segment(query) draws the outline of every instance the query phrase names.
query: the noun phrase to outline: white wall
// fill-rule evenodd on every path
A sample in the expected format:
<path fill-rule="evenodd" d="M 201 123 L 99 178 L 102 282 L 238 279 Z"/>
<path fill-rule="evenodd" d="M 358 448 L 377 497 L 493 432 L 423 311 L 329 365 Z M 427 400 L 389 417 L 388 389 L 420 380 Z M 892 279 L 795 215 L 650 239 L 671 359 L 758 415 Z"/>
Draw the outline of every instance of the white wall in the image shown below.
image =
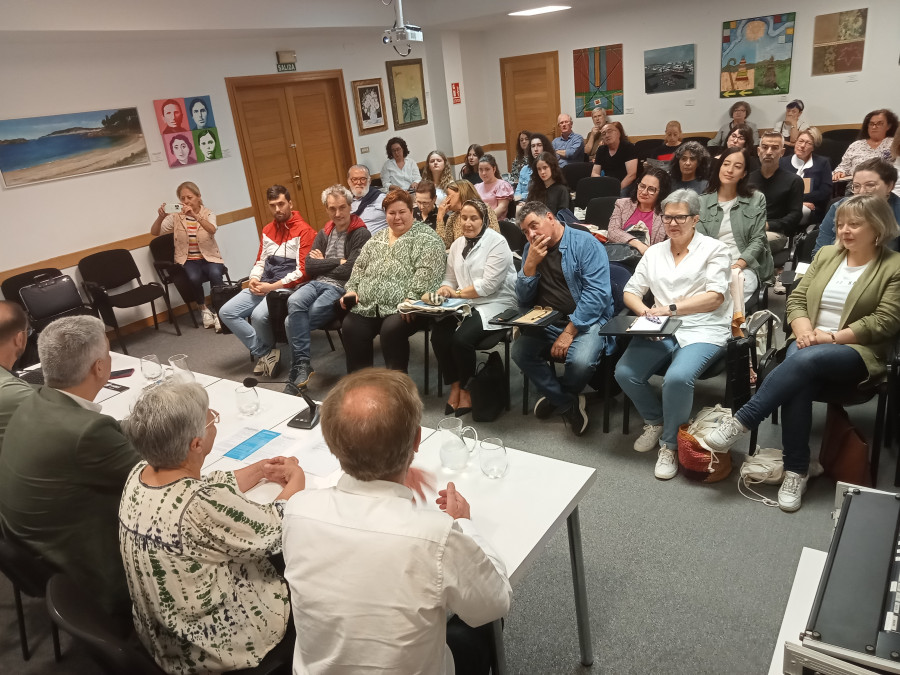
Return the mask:
<path fill-rule="evenodd" d="M 620 43 L 624 46 L 624 107 L 634 108 L 634 113 L 616 117 L 631 135 L 663 135 L 666 121 L 680 119 L 685 132 L 714 130 L 727 121 L 727 110 L 733 100 L 720 99 L 718 88 L 722 22 L 794 10 L 797 14 L 789 99 L 800 98 L 806 103 L 805 117 L 813 124 L 857 123 L 873 108 L 888 107 L 900 112 L 900 68 L 898 64 L 900 25 L 900 3 L 896 0 L 825 0 L 789 2 L 782 0 L 761 0 L 751 5 L 715 0 L 692 0 L 688 2 L 662 2 L 658 0 L 640 0 L 624 3 L 596 3 L 590 12 L 567 11 L 530 19 L 511 20 L 511 29 L 482 33 L 466 32 L 463 42 L 466 79 L 471 99 L 473 83 L 481 83 L 477 110 L 469 109 L 488 125 L 483 132 L 470 120 L 470 129 L 486 142 L 504 142 L 499 58 L 555 50 L 559 52 L 561 103 L 563 110 L 574 113 L 574 84 L 571 50 Z M 858 81 L 848 82 L 848 74 L 811 77 L 813 27 L 815 15 L 865 7 L 869 8 L 863 71 L 852 74 Z M 683 92 L 644 94 L 643 50 L 696 43 L 696 88 Z M 754 110 L 750 119 L 761 127 L 771 126 L 783 113 L 785 104 L 775 96 L 746 98 Z M 575 130 L 583 135 L 591 128 L 590 118 L 575 120 Z M 697 101 L 694 107 L 684 105 L 689 98 Z"/>

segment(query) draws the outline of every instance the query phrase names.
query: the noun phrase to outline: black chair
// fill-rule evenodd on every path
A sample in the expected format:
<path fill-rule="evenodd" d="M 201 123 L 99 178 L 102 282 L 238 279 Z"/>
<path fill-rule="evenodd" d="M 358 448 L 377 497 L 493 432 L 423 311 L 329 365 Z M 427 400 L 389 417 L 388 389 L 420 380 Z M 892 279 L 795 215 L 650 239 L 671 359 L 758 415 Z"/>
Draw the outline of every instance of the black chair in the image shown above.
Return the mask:
<path fill-rule="evenodd" d="M 20 297 L 21 288 L 32 285 L 39 281 L 62 275 L 58 268 L 41 268 L 9 277 L 0 284 L 0 290 L 6 300 L 16 303 L 27 311 Z M 37 347 L 37 336 L 36 332 L 29 337 L 25 352 L 15 364 L 15 368 L 23 368 L 38 362 Z"/>
<path fill-rule="evenodd" d="M 79 261 L 78 268 L 84 282 L 84 286 L 96 308 L 105 322 L 113 328 L 124 354 L 128 353 L 121 335 L 114 308 L 130 308 L 150 303 L 153 315 L 154 327 L 158 330 L 158 319 L 155 307 L 155 300 L 162 298 L 166 305 L 170 322 L 174 325 L 177 334 L 181 336 L 181 331 L 164 288 L 157 282 L 143 283 L 137 266 L 130 252 L 125 249 L 112 249 L 87 256 Z M 113 294 L 111 290 L 121 287 L 132 282 L 137 282 L 137 286 L 125 291 Z"/>
<path fill-rule="evenodd" d="M 598 177 L 589 177 L 581 179 L 577 185 L 574 205 L 579 208 L 586 208 L 592 199 L 600 197 L 619 197 L 621 190 L 621 183 L 618 179 L 608 176 L 602 176 Z"/>
<path fill-rule="evenodd" d="M 822 144 L 816 149 L 816 154 L 828 157 L 832 167 L 837 167 L 840 163 L 846 151 L 849 146 L 849 142 L 842 142 L 831 138 L 823 137 Z"/>
<path fill-rule="evenodd" d="M 853 142 L 858 140 L 860 130 L 857 128 L 832 129 L 821 132 L 823 139 L 829 139 L 844 144 L 846 148 Z"/>
<path fill-rule="evenodd" d="M 569 162 L 564 166 L 560 168 L 570 190 L 575 188 L 581 179 L 590 176 L 594 165 L 590 162 Z"/>
<path fill-rule="evenodd" d="M 154 267 L 163 286 L 170 305 L 171 299 L 169 288 L 170 284 L 175 286 L 188 309 L 188 313 L 195 327 L 199 328 L 192 304 L 194 297 L 192 285 L 183 266 L 174 261 L 174 234 L 170 232 L 153 238 L 149 245 Z M 227 279 L 227 268 L 225 274 Z"/>
<path fill-rule="evenodd" d="M 517 271 L 521 268 L 521 256 L 527 243 L 527 238 L 515 222 L 511 220 L 500 220 L 499 223 L 500 232 L 506 240 L 509 247 L 513 254 L 514 261 L 514 265 Z"/>
<path fill-rule="evenodd" d="M 618 196 L 607 196 L 605 197 L 598 197 L 591 199 L 586 208 L 585 221 L 586 222 L 604 230 L 608 228 L 609 221 L 614 209 Z"/>
<path fill-rule="evenodd" d="M 29 660 L 31 655 L 28 644 L 21 594 L 36 598 L 43 598 L 48 579 L 56 572 L 51 566 L 22 545 L 11 538 L 7 533 L 0 540 L 0 570 L 12 583 L 21 648 L 24 660 Z M 55 661 L 61 659 L 58 630 L 55 624 L 51 624 L 51 632 Z"/>
<path fill-rule="evenodd" d="M 664 143 L 664 139 L 660 139 L 644 139 L 634 142 L 634 145 L 637 152 L 639 161 L 642 161 L 649 158 L 651 152 Z"/>

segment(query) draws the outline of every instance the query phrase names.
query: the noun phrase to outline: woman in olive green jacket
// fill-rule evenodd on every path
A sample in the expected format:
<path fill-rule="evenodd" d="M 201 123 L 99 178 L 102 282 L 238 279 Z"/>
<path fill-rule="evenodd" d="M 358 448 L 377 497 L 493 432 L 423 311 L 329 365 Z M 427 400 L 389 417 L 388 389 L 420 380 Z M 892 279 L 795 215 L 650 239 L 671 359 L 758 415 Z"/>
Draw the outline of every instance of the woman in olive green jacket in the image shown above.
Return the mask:
<path fill-rule="evenodd" d="M 785 479 L 779 494 L 779 506 L 786 511 L 797 511 L 806 484 L 810 455 L 809 441 L 813 400 L 830 391 L 846 391 L 864 383 L 876 383 L 884 376 L 886 359 L 900 331 L 900 254 L 885 247 L 900 231 L 886 200 L 873 195 L 857 195 L 843 202 L 837 212 L 837 243 L 820 250 L 787 302 L 787 317 L 793 332 L 786 359 L 767 377 L 754 397 L 735 414 L 701 442 L 707 449 L 725 451 L 748 429 L 757 425 L 778 407 L 783 409 L 782 441 L 784 448 Z"/>
<path fill-rule="evenodd" d="M 744 269 L 744 297 L 747 302 L 760 284 L 772 281 L 774 274 L 774 265 L 766 234 L 766 200 L 762 193 L 754 190 L 747 185 L 749 156 L 744 148 L 729 148 L 714 163 L 707 191 L 701 197 L 700 219 L 696 227 L 698 232 L 718 239 L 727 245 L 732 255 L 732 267 Z"/>

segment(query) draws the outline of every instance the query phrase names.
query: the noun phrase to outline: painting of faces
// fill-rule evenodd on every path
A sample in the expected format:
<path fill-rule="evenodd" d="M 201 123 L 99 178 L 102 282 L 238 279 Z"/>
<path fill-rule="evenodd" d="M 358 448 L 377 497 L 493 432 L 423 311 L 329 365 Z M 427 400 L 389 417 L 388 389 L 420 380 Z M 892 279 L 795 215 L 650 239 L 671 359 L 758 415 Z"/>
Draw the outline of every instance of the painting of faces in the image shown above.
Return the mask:
<path fill-rule="evenodd" d="M 186 97 L 155 100 L 154 107 L 169 166 L 173 168 L 222 158 L 222 152 L 209 95 L 199 95 Z"/>

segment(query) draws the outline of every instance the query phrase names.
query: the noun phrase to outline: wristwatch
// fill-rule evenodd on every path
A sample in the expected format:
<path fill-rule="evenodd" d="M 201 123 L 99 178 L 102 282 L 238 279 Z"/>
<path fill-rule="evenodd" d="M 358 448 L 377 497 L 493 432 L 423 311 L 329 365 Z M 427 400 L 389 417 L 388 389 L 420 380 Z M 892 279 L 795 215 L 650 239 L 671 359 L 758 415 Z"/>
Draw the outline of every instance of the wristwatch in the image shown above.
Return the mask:
<path fill-rule="evenodd" d="M 677 305 L 673 303 L 668 306 L 669 310 L 670 311 L 672 316 L 678 315 L 677 314 Z"/>

